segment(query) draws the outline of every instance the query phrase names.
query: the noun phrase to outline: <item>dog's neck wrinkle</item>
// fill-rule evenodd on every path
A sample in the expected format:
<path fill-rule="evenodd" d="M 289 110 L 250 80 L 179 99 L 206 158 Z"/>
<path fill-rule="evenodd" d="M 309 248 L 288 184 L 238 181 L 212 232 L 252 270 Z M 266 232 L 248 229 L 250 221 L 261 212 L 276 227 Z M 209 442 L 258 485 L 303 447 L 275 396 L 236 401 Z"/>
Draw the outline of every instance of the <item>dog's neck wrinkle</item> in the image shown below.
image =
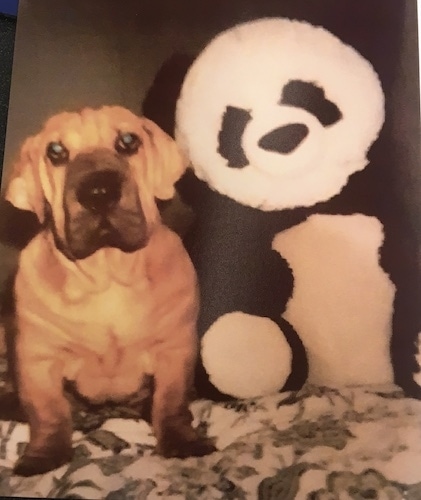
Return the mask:
<path fill-rule="evenodd" d="M 62 255 L 58 256 L 65 265 L 67 271 L 65 282 L 65 292 L 69 299 L 76 301 L 84 299 L 87 295 L 100 293 L 106 291 L 113 283 L 121 286 L 128 287 L 132 286 L 140 280 L 140 276 L 144 276 L 144 269 L 145 265 L 142 251 L 138 251 L 131 254 L 124 253 L 120 250 L 112 248 L 105 248 L 99 250 L 89 257 L 82 260 L 71 261 Z"/>
<path fill-rule="evenodd" d="M 139 280 L 139 278 L 145 274 L 145 260 L 144 256 L 145 252 L 141 249 L 132 253 L 127 253 L 115 248 L 106 248 L 98 251 L 103 254 L 102 258 L 105 260 L 105 264 L 111 281 L 123 286 L 130 287 Z"/>
<path fill-rule="evenodd" d="M 56 245 L 54 234 L 49 230 L 45 230 L 35 238 L 42 240 L 41 246 L 50 250 L 46 252 L 40 252 L 38 258 L 41 259 L 38 266 L 32 261 L 33 271 L 38 267 L 38 271 L 56 292 L 64 295 L 69 302 L 74 303 L 82 301 L 91 295 L 104 292 L 114 284 L 123 287 L 143 287 L 148 279 L 147 265 L 149 252 L 146 247 L 132 253 L 127 253 L 115 248 L 102 248 L 89 257 L 82 260 L 74 260 L 67 257 Z M 54 272 L 50 271 L 54 268 Z"/>
<path fill-rule="evenodd" d="M 64 294 L 72 301 L 77 301 L 87 295 L 93 293 L 97 293 L 106 288 L 110 282 L 107 274 L 98 272 L 96 277 L 93 270 L 89 272 L 89 265 L 81 265 L 81 261 L 74 260 L 66 256 L 56 245 L 56 240 L 51 231 L 45 231 L 41 236 L 46 242 L 46 246 L 50 251 L 48 255 L 45 255 L 45 262 L 41 269 L 46 267 L 50 268 L 54 266 L 60 271 L 60 277 L 53 286 L 59 287 L 58 292 Z M 47 272 L 47 277 L 51 274 Z"/>
<path fill-rule="evenodd" d="M 62 253 L 64 257 L 70 261 L 74 261 L 76 260 L 59 236 L 55 223 L 53 215 L 52 208 L 49 202 L 44 198 L 44 225 L 43 229 L 48 232 L 52 234 L 54 241 L 54 245 L 57 250 Z"/>

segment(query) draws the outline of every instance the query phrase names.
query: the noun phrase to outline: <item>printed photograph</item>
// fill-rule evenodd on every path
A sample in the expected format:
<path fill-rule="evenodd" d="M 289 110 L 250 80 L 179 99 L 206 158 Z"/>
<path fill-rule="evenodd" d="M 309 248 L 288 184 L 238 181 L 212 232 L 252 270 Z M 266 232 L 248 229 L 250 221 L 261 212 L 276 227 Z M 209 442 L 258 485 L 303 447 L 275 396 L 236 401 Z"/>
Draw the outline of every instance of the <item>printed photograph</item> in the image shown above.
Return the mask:
<path fill-rule="evenodd" d="M 416 0 L 291 0 L 173 1 L 0 0 L 0 162 L 3 166 L 0 199 L 0 497 L 96 499 L 254 499 L 265 500 L 420 499 L 421 495 L 421 146 L 419 37 Z"/>

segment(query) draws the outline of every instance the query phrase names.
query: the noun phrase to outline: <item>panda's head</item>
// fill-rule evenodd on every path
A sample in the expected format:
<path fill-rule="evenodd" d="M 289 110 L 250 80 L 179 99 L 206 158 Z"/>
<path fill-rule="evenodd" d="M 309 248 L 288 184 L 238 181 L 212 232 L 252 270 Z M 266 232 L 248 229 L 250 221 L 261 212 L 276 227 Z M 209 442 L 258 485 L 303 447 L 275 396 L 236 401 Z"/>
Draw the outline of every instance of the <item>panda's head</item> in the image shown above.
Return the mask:
<path fill-rule="evenodd" d="M 196 174 L 213 189 L 243 204 L 265 210 L 275 210 L 311 205 L 329 199 L 341 191 L 351 174 L 364 168 L 367 164 L 366 153 L 377 137 L 384 121 L 384 98 L 380 82 L 370 63 L 355 50 L 324 29 L 302 22 L 272 17 L 242 24 L 220 34 L 200 54 L 187 73 L 177 105 L 176 122 L 176 139 L 190 158 Z"/>

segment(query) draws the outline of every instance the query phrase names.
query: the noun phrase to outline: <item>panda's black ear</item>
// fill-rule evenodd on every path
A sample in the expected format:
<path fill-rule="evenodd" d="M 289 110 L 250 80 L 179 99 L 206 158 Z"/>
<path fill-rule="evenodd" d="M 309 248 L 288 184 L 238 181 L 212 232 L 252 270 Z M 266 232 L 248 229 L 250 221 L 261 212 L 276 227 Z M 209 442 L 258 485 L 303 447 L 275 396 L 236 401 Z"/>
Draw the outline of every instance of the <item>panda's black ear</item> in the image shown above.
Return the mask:
<path fill-rule="evenodd" d="M 175 117 L 176 105 L 184 79 L 189 69 L 195 58 L 195 56 L 183 53 L 176 53 L 166 60 L 158 71 L 151 86 L 147 92 L 142 105 L 142 114 L 154 122 L 171 137 L 174 137 L 175 125 Z"/>

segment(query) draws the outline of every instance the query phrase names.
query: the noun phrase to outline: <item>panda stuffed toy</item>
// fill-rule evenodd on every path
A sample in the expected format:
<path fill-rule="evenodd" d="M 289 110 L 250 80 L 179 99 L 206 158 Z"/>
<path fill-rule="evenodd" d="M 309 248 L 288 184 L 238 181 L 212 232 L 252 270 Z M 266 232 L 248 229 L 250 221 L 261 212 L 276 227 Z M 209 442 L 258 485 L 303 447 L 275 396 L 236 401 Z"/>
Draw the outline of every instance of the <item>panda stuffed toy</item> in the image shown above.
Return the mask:
<path fill-rule="evenodd" d="M 368 384 L 398 383 L 409 396 L 421 397 L 421 391 L 413 377 L 418 371 L 416 341 L 419 328 L 419 277 L 408 232 L 394 200 L 393 187 L 387 181 L 386 165 L 372 164 L 368 159 L 370 150 L 377 139 L 385 119 L 384 94 L 377 73 L 363 56 L 322 27 L 283 18 L 265 18 L 234 26 L 213 39 L 192 64 L 184 80 L 176 109 L 176 141 L 191 160 L 192 168 L 177 185 L 182 199 L 193 208 L 196 218 L 185 242 L 198 274 L 202 309 L 199 317 L 200 361 L 197 372 L 198 395 L 215 399 L 256 397 L 277 391 L 298 389 L 305 383 L 334 387 Z"/>

